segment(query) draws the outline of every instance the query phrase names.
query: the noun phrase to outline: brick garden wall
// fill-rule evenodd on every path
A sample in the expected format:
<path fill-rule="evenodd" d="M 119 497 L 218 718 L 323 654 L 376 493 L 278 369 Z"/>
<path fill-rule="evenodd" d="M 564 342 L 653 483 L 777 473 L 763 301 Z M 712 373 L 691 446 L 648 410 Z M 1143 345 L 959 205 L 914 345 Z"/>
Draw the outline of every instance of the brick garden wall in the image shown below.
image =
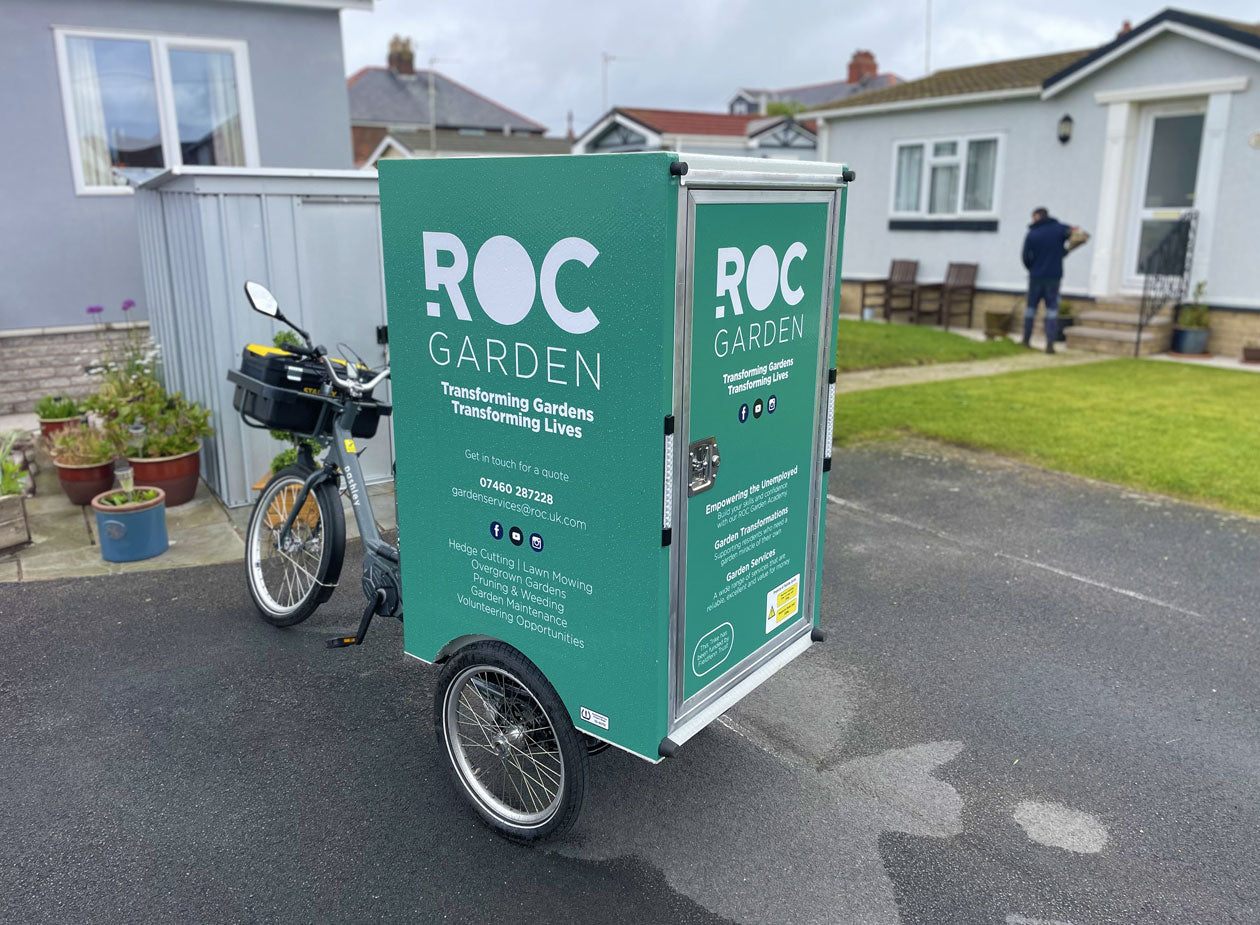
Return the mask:
<path fill-rule="evenodd" d="M 1241 359 L 1243 345 L 1260 346 L 1260 312 L 1243 312 L 1219 310 L 1213 310 L 1210 314 L 1210 332 L 1208 350 L 1214 355 L 1234 359 Z"/>
<path fill-rule="evenodd" d="M 98 380 L 84 372 L 84 368 L 100 361 L 110 344 L 119 342 L 129 335 L 126 327 L 140 327 L 147 334 L 147 321 L 134 325 L 111 324 L 102 329 L 85 327 L 36 329 L 25 331 L 0 331 L 0 368 L 6 375 L 0 399 L 0 414 L 32 411 L 37 401 L 47 394 L 62 393 L 75 397 L 85 397 L 95 390 Z"/>

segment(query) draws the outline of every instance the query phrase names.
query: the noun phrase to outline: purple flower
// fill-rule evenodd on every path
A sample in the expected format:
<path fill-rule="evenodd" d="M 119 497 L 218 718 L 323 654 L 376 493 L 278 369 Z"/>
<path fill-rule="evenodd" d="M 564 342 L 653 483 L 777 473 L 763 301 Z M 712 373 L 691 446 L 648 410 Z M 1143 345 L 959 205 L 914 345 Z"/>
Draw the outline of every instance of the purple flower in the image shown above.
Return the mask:
<path fill-rule="evenodd" d="M 89 314 L 99 314 L 104 311 L 103 306 L 98 305 L 95 305 L 87 307 L 86 312 Z"/>
<path fill-rule="evenodd" d="M 125 312 L 129 310 L 134 307 L 136 303 L 133 299 L 126 299 L 121 306 L 121 311 Z"/>

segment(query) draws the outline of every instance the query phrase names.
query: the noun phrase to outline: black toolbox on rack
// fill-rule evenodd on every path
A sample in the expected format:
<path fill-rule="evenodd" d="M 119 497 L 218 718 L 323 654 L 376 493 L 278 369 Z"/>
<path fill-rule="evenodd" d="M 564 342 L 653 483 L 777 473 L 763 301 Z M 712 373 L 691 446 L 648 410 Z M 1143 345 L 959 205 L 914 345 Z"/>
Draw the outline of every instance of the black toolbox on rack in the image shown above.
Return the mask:
<path fill-rule="evenodd" d="M 303 357 L 275 348 L 250 345 L 243 351 L 240 371 L 230 370 L 227 377 L 236 385 L 232 406 L 243 415 L 270 428 L 306 435 L 316 434 L 322 409 L 334 400 L 320 394 L 325 374 L 321 360 Z M 353 402 L 355 413 L 351 427 L 352 437 L 368 439 L 375 435 L 381 417 L 391 414 L 393 407 L 366 396 Z M 324 427 L 329 430 L 331 423 L 329 419 Z"/>
<path fill-rule="evenodd" d="M 318 361 L 275 348 L 250 344 L 243 351 L 239 374 L 229 373 L 229 378 L 236 385 L 232 404 L 238 412 L 273 429 L 290 431 L 299 434 L 312 434 L 316 431 L 320 413 L 327 401 L 318 395 L 324 380 L 324 371 Z"/>

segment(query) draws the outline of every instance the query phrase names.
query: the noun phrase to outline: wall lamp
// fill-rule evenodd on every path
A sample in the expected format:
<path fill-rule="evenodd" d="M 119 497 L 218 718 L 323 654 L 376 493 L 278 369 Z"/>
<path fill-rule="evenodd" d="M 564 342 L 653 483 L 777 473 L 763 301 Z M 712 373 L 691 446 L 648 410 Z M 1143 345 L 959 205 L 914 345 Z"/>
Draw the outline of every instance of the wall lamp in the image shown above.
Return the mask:
<path fill-rule="evenodd" d="M 1073 130 L 1073 118 L 1069 115 L 1065 114 L 1059 121 L 1057 127 L 1057 136 L 1059 141 L 1063 144 L 1067 144 L 1071 138 Z"/>

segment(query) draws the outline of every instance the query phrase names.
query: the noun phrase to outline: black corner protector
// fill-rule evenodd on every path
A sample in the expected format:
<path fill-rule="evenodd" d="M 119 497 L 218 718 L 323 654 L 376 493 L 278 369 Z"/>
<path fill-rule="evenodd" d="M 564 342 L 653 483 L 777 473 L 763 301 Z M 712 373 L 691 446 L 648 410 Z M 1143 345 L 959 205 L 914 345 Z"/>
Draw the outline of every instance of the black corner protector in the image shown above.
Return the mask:
<path fill-rule="evenodd" d="M 837 369 L 833 367 L 829 371 L 828 376 L 828 380 L 829 384 L 834 384 L 837 380 Z"/>
<path fill-rule="evenodd" d="M 675 758 L 679 749 L 679 745 L 667 737 L 662 739 L 658 749 L 658 754 L 663 758 Z"/>
<path fill-rule="evenodd" d="M 814 626 L 811 631 L 810 637 L 813 642 L 823 642 L 826 638 L 826 633 L 820 626 Z"/>
<path fill-rule="evenodd" d="M 689 165 L 684 161 L 679 160 L 670 163 L 670 174 L 673 176 L 683 176 L 687 174 L 689 170 Z"/>
<path fill-rule="evenodd" d="M 672 528 L 662 528 L 662 546 L 670 546 L 672 542 Z"/>
<path fill-rule="evenodd" d="M 853 182 L 856 176 L 855 172 L 851 169 L 846 169 L 842 171 L 841 179 L 846 183 Z"/>
<path fill-rule="evenodd" d="M 664 431 L 665 435 L 673 435 L 675 428 L 675 420 L 674 415 L 670 414 L 665 416 L 664 421 Z"/>
<path fill-rule="evenodd" d="M 376 343 L 379 345 L 383 345 L 388 344 L 388 329 L 387 325 L 380 325 L 376 327 Z"/>
<path fill-rule="evenodd" d="M 832 461 L 831 457 L 825 457 L 823 461 L 822 472 L 827 472 L 831 471 Z"/>

